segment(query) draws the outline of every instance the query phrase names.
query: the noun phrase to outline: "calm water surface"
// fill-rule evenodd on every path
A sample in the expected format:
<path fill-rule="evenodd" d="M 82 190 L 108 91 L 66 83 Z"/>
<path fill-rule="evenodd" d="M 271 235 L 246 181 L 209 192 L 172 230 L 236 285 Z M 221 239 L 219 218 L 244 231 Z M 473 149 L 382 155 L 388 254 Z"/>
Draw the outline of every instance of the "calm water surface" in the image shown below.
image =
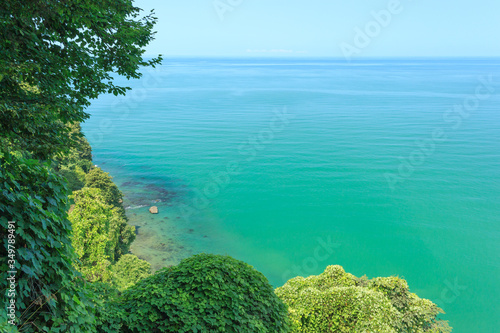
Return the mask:
<path fill-rule="evenodd" d="M 127 83 L 134 88 L 127 97 L 102 96 L 89 110 L 93 117 L 82 126 L 93 147 L 94 162 L 112 175 L 125 195 L 131 224 L 138 226 L 138 236 L 131 250 L 157 268 L 177 264 L 182 258 L 201 252 L 227 254 L 249 263 L 265 274 L 276 288 L 295 275 L 306 276 L 321 273 L 327 265 L 338 264 L 355 275 L 368 277 L 398 275 L 407 279 L 413 292 L 437 302 L 447 313 L 444 318 L 450 321 L 456 332 L 500 332 L 500 80 L 500 59 L 369 60 L 350 64 L 339 60 L 313 59 L 168 59 L 158 69 L 145 72 L 143 79 Z M 159 215 L 149 214 L 148 207 L 154 204 L 160 208 Z"/>

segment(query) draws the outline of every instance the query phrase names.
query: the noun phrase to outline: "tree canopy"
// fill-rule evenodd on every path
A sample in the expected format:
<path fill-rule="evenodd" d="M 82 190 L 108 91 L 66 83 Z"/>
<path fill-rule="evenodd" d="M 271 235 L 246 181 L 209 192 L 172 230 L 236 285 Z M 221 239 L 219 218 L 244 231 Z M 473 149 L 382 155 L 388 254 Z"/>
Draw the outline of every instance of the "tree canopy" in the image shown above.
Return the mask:
<path fill-rule="evenodd" d="M 153 13 L 141 16 L 141 9 L 134 6 L 132 0 L 102 0 L 98 1 L 78 0 L 63 1 L 53 0 L 40 0 L 28 1 L 4 0 L 0 9 L 0 137 L 2 146 L 12 146 L 33 152 L 37 158 L 45 158 L 57 151 L 67 150 L 69 137 L 66 124 L 83 121 L 89 116 L 85 111 L 91 100 L 103 93 L 123 94 L 130 88 L 115 85 L 113 73 L 129 78 L 140 78 L 140 66 L 154 66 L 161 61 L 161 56 L 150 60 L 143 60 L 144 48 L 154 37 L 153 27 L 157 20 Z"/>
<path fill-rule="evenodd" d="M 174 333 L 189 332 L 287 332 L 288 324 L 285 307 L 275 294 L 267 279 L 250 265 L 227 256 L 199 254 L 183 260 L 179 265 L 161 270 L 154 275 L 142 280 L 124 292 L 122 308 L 127 315 L 124 320 L 129 330 L 133 332 L 170 332 Z"/>
<path fill-rule="evenodd" d="M 116 263 L 112 268 L 113 274 L 113 279 L 112 281 L 116 288 L 120 290 L 124 290 L 132 286 L 141 280 L 151 275 L 151 264 L 144 260 L 139 259 L 137 256 L 130 254 L 124 254 Z"/>
<path fill-rule="evenodd" d="M 112 206 L 107 203 L 101 190 L 96 188 L 85 187 L 81 190 L 73 192 L 75 205 L 68 217 L 72 224 L 72 243 L 79 260 L 77 266 L 87 280 L 92 282 L 97 281 L 106 281 L 110 279 L 112 274 L 110 265 L 117 261 L 121 255 L 127 253 L 131 243 L 135 238 L 134 228 L 128 225 L 118 208 Z"/>
<path fill-rule="evenodd" d="M 123 195 L 116 185 L 112 180 L 112 178 L 108 173 L 97 167 L 91 169 L 85 177 L 85 183 L 87 187 L 96 188 L 101 190 L 104 199 L 107 204 L 112 205 L 116 207 L 122 207 L 122 199 Z"/>
<path fill-rule="evenodd" d="M 331 332 L 379 332 L 444 333 L 452 331 L 447 323 L 437 318 L 442 311 L 437 305 L 426 299 L 422 299 L 410 292 L 407 282 L 403 279 L 396 277 L 380 277 L 369 280 L 365 278 L 358 278 L 351 274 L 345 272 L 341 266 L 328 266 L 322 274 L 305 278 L 297 277 L 290 280 L 283 286 L 276 289 L 276 293 L 285 303 L 289 308 L 289 315 L 292 325 L 292 332 L 316 333 Z"/>

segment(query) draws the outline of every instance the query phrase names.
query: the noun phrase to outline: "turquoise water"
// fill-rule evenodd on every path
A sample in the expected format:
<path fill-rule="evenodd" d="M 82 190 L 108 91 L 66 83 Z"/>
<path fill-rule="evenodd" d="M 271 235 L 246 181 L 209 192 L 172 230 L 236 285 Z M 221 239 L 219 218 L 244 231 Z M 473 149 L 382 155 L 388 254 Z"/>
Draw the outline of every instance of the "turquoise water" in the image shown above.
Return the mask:
<path fill-rule="evenodd" d="M 138 226 L 138 236 L 131 251 L 152 263 L 155 269 L 176 264 L 183 258 L 201 252 L 228 254 L 249 263 L 265 274 L 274 286 L 279 286 L 292 276 L 318 274 L 328 265 L 339 264 L 354 275 L 367 277 L 398 275 L 407 279 L 413 292 L 437 302 L 447 313 L 443 318 L 450 321 L 456 332 L 498 332 L 500 325 L 500 204 L 500 59 L 419 59 L 405 60 L 375 59 L 350 64 L 340 60 L 312 59 L 167 59 L 162 67 L 146 72 L 142 80 L 127 83 L 135 89 L 126 97 L 104 96 L 94 102 L 89 110 L 93 117 L 82 126 L 93 147 L 94 162 L 112 175 L 124 194 L 130 223 Z M 154 204 L 159 207 L 159 215 L 149 214 L 148 207 Z"/>

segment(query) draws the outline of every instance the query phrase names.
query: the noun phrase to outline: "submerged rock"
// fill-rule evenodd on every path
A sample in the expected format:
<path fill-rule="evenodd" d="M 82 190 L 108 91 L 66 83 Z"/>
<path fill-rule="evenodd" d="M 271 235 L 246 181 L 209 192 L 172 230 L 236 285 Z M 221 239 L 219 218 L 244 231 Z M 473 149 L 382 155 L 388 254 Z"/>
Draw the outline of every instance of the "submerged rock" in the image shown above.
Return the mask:
<path fill-rule="evenodd" d="M 149 208 L 149 212 L 153 214 L 158 214 L 158 208 L 157 206 L 153 206 Z"/>
<path fill-rule="evenodd" d="M 142 182 L 132 181 L 127 181 L 129 182 L 125 182 L 121 185 L 124 186 L 135 186 L 143 184 Z"/>

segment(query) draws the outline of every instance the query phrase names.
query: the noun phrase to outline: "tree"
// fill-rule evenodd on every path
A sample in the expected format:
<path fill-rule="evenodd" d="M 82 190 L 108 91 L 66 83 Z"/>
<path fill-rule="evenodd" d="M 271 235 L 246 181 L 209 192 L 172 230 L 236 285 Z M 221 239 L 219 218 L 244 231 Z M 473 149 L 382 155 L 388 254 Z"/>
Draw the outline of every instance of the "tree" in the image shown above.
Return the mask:
<path fill-rule="evenodd" d="M 4 0 L 0 9 L 0 143 L 4 149 L 11 147 L 32 152 L 36 158 L 45 159 L 57 152 L 67 151 L 70 137 L 66 124 L 83 121 L 90 116 L 85 111 L 91 100 L 104 93 L 124 94 L 130 88 L 114 85 L 113 73 L 129 78 L 140 78 L 140 66 L 154 66 L 161 62 L 161 56 L 147 61 L 143 60 L 144 48 L 153 38 L 153 27 L 157 20 L 153 13 L 140 17 L 141 8 L 133 6 L 132 0 L 105 0 L 97 2 L 81 0 L 60 1 L 54 0 L 40 0 L 28 1 Z"/>
<path fill-rule="evenodd" d="M 82 132 L 80 123 L 73 123 L 68 126 L 70 130 L 71 143 L 73 144 L 70 148 L 70 157 L 73 157 L 73 160 L 71 161 L 81 167 L 85 172 L 89 171 L 92 164 L 92 150 L 90 145 L 88 141 Z M 66 162 L 67 165 L 71 163 Z"/>
<path fill-rule="evenodd" d="M 406 281 L 397 277 L 377 278 L 370 280 L 359 278 L 345 272 L 341 266 L 328 266 L 324 272 L 318 276 L 298 277 L 291 279 L 283 286 L 276 289 L 276 293 L 285 303 L 289 308 L 289 315 L 292 326 L 292 332 L 322 333 L 327 332 L 392 332 L 421 333 L 426 332 L 443 333 L 452 331 L 447 323 L 436 318 L 443 311 L 429 300 L 421 299 L 416 295 L 410 292 Z"/>
<path fill-rule="evenodd" d="M 105 203 L 100 190 L 96 189 L 85 188 L 81 190 L 74 192 L 73 196 L 75 203 L 74 209 L 70 212 L 69 217 L 73 228 L 72 243 L 79 260 L 76 266 L 89 281 L 106 281 L 110 279 L 110 274 L 109 267 L 114 259 L 114 250 L 118 243 L 118 235 L 111 227 L 110 222 L 112 215 L 112 207 Z"/>
<path fill-rule="evenodd" d="M 120 295 L 119 291 L 110 284 L 108 283 L 96 282 L 94 283 L 90 283 L 88 287 L 92 292 L 92 298 L 95 305 L 96 332 L 103 333 L 120 333 L 127 332 L 125 325 L 125 319 L 129 314 L 126 313 L 121 305 Z"/>
<path fill-rule="evenodd" d="M 91 169 L 85 177 L 85 181 L 86 187 L 100 189 L 102 197 L 105 203 L 112 206 L 116 212 L 113 216 L 112 222 L 119 234 L 119 242 L 115 252 L 115 258 L 117 259 L 122 255 L 128 253 L 131 244 L 136 236 L 134 227 L 127 224 L 128 219 L 127 218 L 122 203 L 122 198 L 123 196 L 121 192 L 113 181 L 110 175 L 99 168 L 96 167 Z"/>
<path fill-rule="evenodd" d="M 107 204 L 117 207 L 122 207 L 122 199 L 123 195 L 116 185 L 112 180 L 112 177 L 101 169 L 97 167 L 91 169 L 85 178 L 86 186 L 92 188 L 96 188 L 101 190 L 104 199 Z"/>
<path fill-rule="evenodd" d="M 115 255 L 114 253 L 115 260 L 119 259 L 121 256 L 127 254 L 133 241 L 135 240 L 136 236 L 135 226 L 128 225 L 127 219 L 124 218 L 123 211 L 115 207 L 113 210 L 112 218 L 110 222 L 113 228 L 118 234 L 118 243 L 116 248 L 115 246 Z"/>
<path fill-rule="evenodd" d="M 92 150 L 89 143 L 81 131 L 81 125 L 78 123 L 68 124 L 67 129 L 69 130 L 70 144 L 67 154 L 62 155 L 60 154 L 55 154 L 52 158 L 54 161 L 54 168 L 59 169 L 65 167 L 69 169 L 73 169 L 77 167 L 85 173 L 89 172 L 92 166 Z"/>
<path fill-rule="evenodd" d="M 84 187 L 85 183 L 85 171 L 78 166 L 74 165 L 65 166 L 67 165 L 62 165 L 57 169 L 58 174 L 65 178 L 68 183 L 68 187 L 71 192 L 79 190 Z"/>
<path fill-rule="evenodd" d="M 128 247 L 133 240 L 133 238 L 127 236 L 124 244 L 124 230 L 131 231 L 125 220 L 117 208 L 112 206 L 107 203 L 101 190 L 96 188 L 90 188 L 86 187 L 81 190 L 73 193 L 73 197 L 75 205 L 68 217 L 72 224 L 73 230 L 72 243 L 79 260 L 76 266 L 80 270 L 87 280 L 91 282 L 98 281 L 106 281 L 110 280 L 112 275 L 110 267 Z"/>
<path fill-rule="evenodd" d="M 120 303 L 124 312 L 128 314 L 124 319 L 128 330 L 134 332 L 254 332 L 287 332 L 286 308 L 276 296 L 266 277 L 247 264 L 227 256 L 200 254 L 184 260 L 177 266 L 163 269 L 126 290 Z"/>

